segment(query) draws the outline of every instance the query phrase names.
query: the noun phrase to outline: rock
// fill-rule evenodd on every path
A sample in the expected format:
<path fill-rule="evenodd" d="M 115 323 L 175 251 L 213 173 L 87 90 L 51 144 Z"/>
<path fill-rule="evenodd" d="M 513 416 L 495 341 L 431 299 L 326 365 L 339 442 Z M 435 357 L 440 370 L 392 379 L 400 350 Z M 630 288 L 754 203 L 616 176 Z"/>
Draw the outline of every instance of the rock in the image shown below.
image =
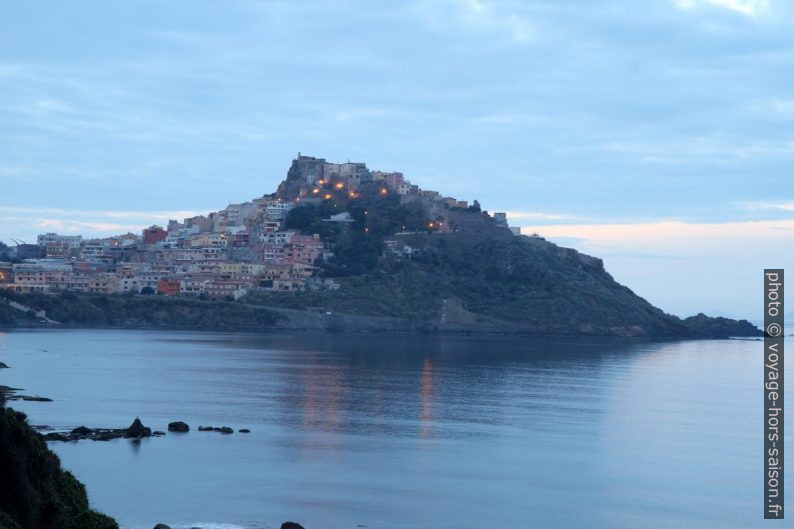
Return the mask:
<path fill-rule="evenodd" d="M 159 523 L 152 529 L 171 529 L 168 525 L 160 523 Z"/>
<path fill-rule="evenodd" d="M 0 362 L 0 369 L 4 368 L 8 368 L 10 367 L 6 364 L 2 362 Z"/>
<path fill-rule="evenodd" d="M 83 436 L 91 434 L 93 432 L 91 429 L 84 426 L 80 426 L 71 430 L 71 434 L 79 435 Z"/>
<path fill-rule="evenodd" d="M 65 434 L 56 432 L 46 433 L 43 437 L 47 441 L 64 441 L 64 442 L 73 440 L 71 437 Z"/>
<path fill-rule="evenodd" d="M 250 430 L 245 428 L 237 430 L 240 433 L 250 433 Z"/>
<path fill-rule="evenodd" d="M 139 418 L 136 417 L 132 424 L 126 430 L 124 437 L 127 438 L 136 438 L 147 437 L 151 436 L 151 429 L 143 425 Z"/>
<path fill-rule="evenodd" d="M 154 431 L 152 434 L 152 436 L 165 436 L 166 434 L 165 432 L 161 431 Z"/>
<path fill-rule="evenodd" d="M 188 432 L 190 429 L 189 425 L 184 422 L 180 421 L 176 421 L 168 424 L 168 430 L 176 432 Z"/>
<path fill-rule="evenodd" d="M 44 397 L 36 396 L 22 396 L 22 400 L 24 401 L 45 402 L 52 402 L 52 399 Z"/>
<path fill-rule="evenodd" d="M 96 441 L 108 441 L 124 436 L 124 434 L 120 435 L 116 434 L 112 432 L 102 432 L 96 434 L 92 439 Z"/>
<path fill-rule="evenodd" d="M 200 426 L 198 428 L 199 431 L 214 431 L 219 432 L 225 434 L 231 434 L 235 431 L 230 427 L 226 426 L 222 427 Z"/>
<path fill-rule="evenodd" d="M 295 522 L 287 521 L 281 525 L 281 529 L 305 529 L 301 525 Z"/>

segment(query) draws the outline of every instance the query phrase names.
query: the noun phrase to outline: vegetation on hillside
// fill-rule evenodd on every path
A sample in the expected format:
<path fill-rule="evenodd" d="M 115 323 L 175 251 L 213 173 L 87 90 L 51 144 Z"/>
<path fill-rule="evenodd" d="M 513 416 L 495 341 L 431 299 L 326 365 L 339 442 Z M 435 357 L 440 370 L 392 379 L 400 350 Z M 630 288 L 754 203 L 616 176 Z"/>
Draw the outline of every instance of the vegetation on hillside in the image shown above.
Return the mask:
<path fill-rule="evenodd" d="M 0 289 L 0 323 L 8 324 L 28 320 L 35 317 L 8 306 L 3 298 L 10 298 L 36 310 L 46 310 L 47 317 L 66 325 L 101 327 L 116 327 L 177 328 L 217 330 L 255 330 L 267 328 L 276 323 L 281 316 L 265 308 L 247 306 L 241 303 L 180 298 L 170 298 L 163 296 L 103 295 L 79 294 L 64 292 L 54 295 L 38 294 L 17 294 Z"/>
<path fill-rule="evenodd" d="M 47 447 L 43 438 L 28 425 L 25 415 L 5 406 L 0 395 L 0 529 L 118 529 L 118 525 L 112 518 L 90 509 L 85 487 L 70 473 L 61 468 L 59 458 Z"/>
<path fill-rule="evenodd" d="M 307 234 L 318 234 L 334 249 L 333 259 L 319 263 L 328 277 L 339 277 L 360 275 L 374 270 L 383 251 L 385 237 L 400 231 L 422 231 L 428 229 L 428 216 L 419 204 L 402 204 L 396 194 L 380 194 L 379 187 L 363 186 L 352 199 L 347 192 L 328 192 L 332 198 L 316 204 L 307 204 L 290 210 L 285 221 L 286 229 L 296 229 Z M 350 213 L 352 222 L 338 223 L 326 221 L 333 215 L 344 212 Z"/>
<path fill-rule="evenodd" d="M 437 321 L 441 319 L 445 300 L 456 300 L 474 318 L 507 322 L 528 326 L 550 334 L 623 334 L 653 336 L 721 336 L 756 333 L 754 326 L 725 324 L 716 327 L 705 322 L 692 325 L 660 310 L 615 281 L 604 269 L 601 260 L 553 244 L 539 238 L 515 237 L 502 228 L 479 233 L 417 234 L 402 237 L 403 241 L 419 251 L 413 258 L 382 257 L 375 269 L 361 275 L 344 279 L 342 289 L 335 291 L 276 293 L 252 293 L 244 299 L 252 303 L 293 308 L 321 307 L 345 313 L 387 316 Z"/>

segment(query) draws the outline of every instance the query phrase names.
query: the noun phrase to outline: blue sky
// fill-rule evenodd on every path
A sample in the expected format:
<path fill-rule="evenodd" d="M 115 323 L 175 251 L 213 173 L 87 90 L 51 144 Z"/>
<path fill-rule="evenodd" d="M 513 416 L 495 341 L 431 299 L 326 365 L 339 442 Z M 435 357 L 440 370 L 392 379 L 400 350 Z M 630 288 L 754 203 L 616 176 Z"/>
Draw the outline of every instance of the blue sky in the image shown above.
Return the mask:
<path fill-rule="evenodd" d="M 791 264 L 794 252 L 794 9 L 781 0 L 511 1 L 461 0 L 388 1 L 66 2 L 4 2 L 0 16 L 0 240 L 31 239 L 43 231 L 105 235 L 225 206 L 273 191 L 298 151 L 337 161 L 366 161 L 371 168 L 402 171 L 416 184 L 464 199 L 478 199 L 488 211 L 509 211 L 512 223 L 603 258 L 614 277 L 665 310 L 683 315 L 703 310 L 756 318 L 760 308 L 761 268 Z"/>

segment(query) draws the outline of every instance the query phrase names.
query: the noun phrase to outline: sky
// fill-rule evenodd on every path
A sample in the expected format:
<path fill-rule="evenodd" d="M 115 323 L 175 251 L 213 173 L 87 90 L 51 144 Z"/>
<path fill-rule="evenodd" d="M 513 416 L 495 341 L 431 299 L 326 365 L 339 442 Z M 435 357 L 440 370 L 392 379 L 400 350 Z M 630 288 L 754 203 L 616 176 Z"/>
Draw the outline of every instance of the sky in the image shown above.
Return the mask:
<path fill-rule="evenodd" d="M 402 171 L 414 184 L 465 200 L 478 199 L 488 211 L 507 211 L 510 224 L 601 258 L 614 278 L 664 310 L 682 316 L 702 312 L 758 319 L 762 309 L 762 270 L 794 263 L 794 7 L 784 0 L 585 0 L 257 1 L 24 1 L 4 2 L 0 8 L 0 241 L 31 240 L 44 231 L 100 237 L 217 209 L 274 191 L 297 152 L 336 161 L 365 161 L 371 169 Z"/>

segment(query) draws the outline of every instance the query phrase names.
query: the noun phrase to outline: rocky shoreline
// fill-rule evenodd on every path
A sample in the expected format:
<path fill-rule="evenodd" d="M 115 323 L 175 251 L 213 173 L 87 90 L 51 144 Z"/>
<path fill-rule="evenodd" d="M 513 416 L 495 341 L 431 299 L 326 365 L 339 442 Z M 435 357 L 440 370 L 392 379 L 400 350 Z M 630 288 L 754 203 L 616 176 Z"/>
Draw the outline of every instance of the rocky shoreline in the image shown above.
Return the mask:
<path fill-rule="evenodd" d="M 123 428 L 90 428 L 82 425 L 69 430 L 54 431 L 47 425 L 34 425 L 30 427 L 42 434 L 45 441 L 52 441 L 71 442 L 83 440 L 102 441 L 108 441 L 121 438 L 136 440 L 149 437 L 161 437 L 167 435 L 165 431 L 159 430 L 153 430 L 142 423 L 140 418 L 136 417 L 129 427 Z M 0 385 L 0 402 L 19 400 L 39 402 L 52 402 L 52 398 L 37 396 L 22 395 L 18 393 L 24 389 Z M 185 421 L 171 421 L 167 427 L 168 432 L 185 433 L 190 431 L 190 427 Z M 212 431 L 227 435 L 235 432 L 234 428 L 227 426 L 199 426 L 197 431 L 206 432 Z M 239 428 L 238 433 L 251 433 L 249 428 Z M 4 363 L 0 362 L 0 369 L 10 367 Z"/>
<path fill-rule="evenodd" d="M 92 428 L 81 426 L 65 431 L 53 431 L 41 434 L 46 441 L 76 442 L 81 440 L 106 441 L 117 439 L 127 439 L 138 440 L 150 437 L 161 437 L 167 435 L 166 431 L 154 430 L 144 425 L 138 417 L 128 428 Z M 197 431 L 206 432 L 212 431 L 227 435 L 234 433 L 234 429 L 228 426 L 199 426 Z M 189 425 L 181 420 L 169 423 L 167 431 L 178 433 L 186 433 L 190 431 Z M 49 430 L 48 426 L 32 426 L 38 430 Z M 238 433 L 250 433 L 250 429 L 240 428 Z"/>
<path fill-rule="evenodd" d="M 18 394 L 19 391 L 23 391 L 23 389 L 2 385 L 0 385 L 0 398 L 9 401 L 22 400 L 20 401 L 43 402 L 52 402 L 51 398 L 34 395 L 26 395 Z"/>

